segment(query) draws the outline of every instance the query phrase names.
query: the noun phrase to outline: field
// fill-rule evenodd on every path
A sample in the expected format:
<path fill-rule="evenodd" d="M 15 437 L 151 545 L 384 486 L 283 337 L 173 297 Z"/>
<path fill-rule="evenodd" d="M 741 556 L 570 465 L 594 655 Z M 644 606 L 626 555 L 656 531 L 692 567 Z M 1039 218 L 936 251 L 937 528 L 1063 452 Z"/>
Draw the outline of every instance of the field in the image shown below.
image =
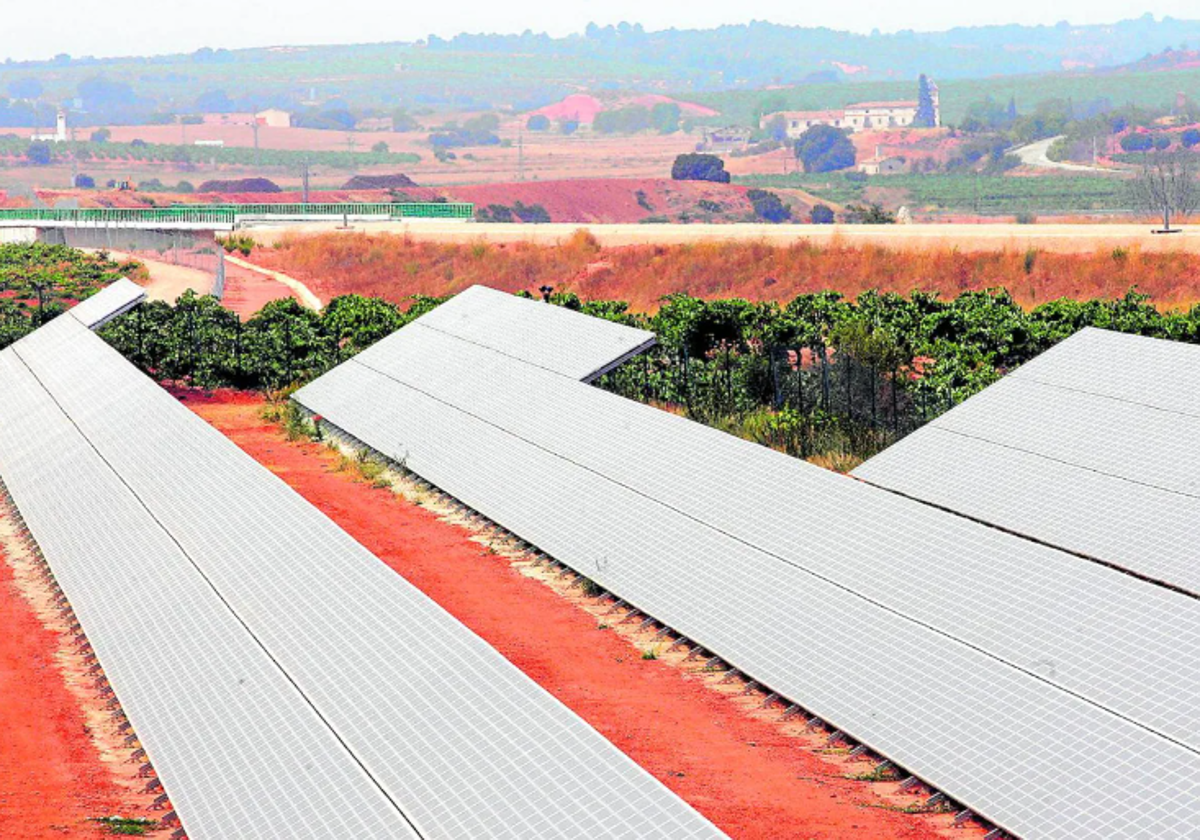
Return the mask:
<path fill-rule="evenodd" d="M 964 290 L 1006 286 L 1026 306 L 1062 297 L 1119 297 L 1134 285 L 1164 307 L 1188 306 L 1200 298 L 1200 230 L 1172 238 L 1151 237 L 1146 226 L 950 225 L 872 227 L 680 226 L 591 226 L 589 235 L 575 235 L 572 226 L 427 226 L 413 223 L 403 235 L 333 232 L 308 236 L 264 231 L 253 234 L 271 247 L 256 248 L 251 260 L 301 278 L 322 299 L 349 292 L 380 296 L 396 301 L 415 293 L 444 296 L 478 282 L 512 291 L 532 290 L 546 283 L 587 297 L 629 300 L 637 310 L 655 309 L 661 296 L 679 291 L 699 296 L 785 301 L 801 293 L 831 289 L 852 297 L 872 288 L 903 292 L 920 289 L 952 296 Z"/>
<path fill-rule="evenodd" d="M 891 208 L 905 204 L 914 214 L 936 216 L 952 213 L 982 216 L 999 216 L 1031 213 L 1046 216 L 1071 216 L 1129 214 L 1131 205 L 1127 181 L 1119 176 L 1054 174 L 997 176 L 971 173 L 939 174 L 902 174 L 872 177 L 864 181 L 849 180 L 841 173 L 817 174 L 746 174 L 737 177 L 737 183 L 764 188 L 792 188 L 805 190 L 816 197 L 840 204 L 868 201 L 880 202 Z"/>
<path fill-rule="evenodd" d="M 179 126 L 132 126 L 111 128 L 114 140 L 162 144 L 177 160 L 82 160 L 78 168 L 100 181 L 130 177 L 136 183 L 152 177 L 170 185 L 184 179 L 194 184 L 215 177 L 239 177 L 229 172 L 261 174 L 284 186 L 300 187 L 302 152 L 311 152 L 311 185 L 322 188 L 338 188 L 353 174 L 406 173 L 421 185 L 436 186 L 460 184 L 610 177 L 659 178 L 668 176 L 675 156 L 693 150 L 700 137 L 682 133 L 631 137 L 585 134 L 569 135 L 521 131 L 522 120 L 508 120 L 498 133 L 509 145 L 457 149 L 455 160 L 437 161 L 426 141 L 427 133 L 364 132 L 353 133 L 297 128 L 260 128 L 258 153 L 250 126 L 185 126 L 187 145 L 198 139 L 221 139 L 228 145 L 223 149 L 176 145 L 184 139 Z M 66 161 L 46 166 L 27 166 L 12 159 L 0 160 L 0 189 L 15 187 L 67 188 L 71 182 L 71 165 Z M 385 142 L 392 154 L 390 158 L 366 153 L 377 142 Z M 18 136 L 27 136 L 29 129 L 12 129 Z M 237 168 L 221 161 L 227 158 L 239 161 Z"/>

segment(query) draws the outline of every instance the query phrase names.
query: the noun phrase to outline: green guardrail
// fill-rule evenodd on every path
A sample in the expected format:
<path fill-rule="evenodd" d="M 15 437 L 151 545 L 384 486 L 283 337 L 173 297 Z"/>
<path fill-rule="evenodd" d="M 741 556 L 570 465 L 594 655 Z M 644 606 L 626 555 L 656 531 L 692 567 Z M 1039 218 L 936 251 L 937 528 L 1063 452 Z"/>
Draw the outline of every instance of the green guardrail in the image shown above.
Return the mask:
<path fill-rule="evenodd" d="M 404 218 L 448 218 L 469 219 L 474 217 L 474 205 L 469 203 L 434 202 L 382 203 L 361 203 L 342 202 L 336 203 L 265 203 L 226 205 L 218 204 L 196 205 L 172 205 L 173 209 L 192 208 L 217 211 L 223 209 L 234 208 L 238 216 L 327 216 L 331 217 L 352 216 L 380 216 L 393 219 Z"/>
<path fill-rule="evenodd" d="M 0 220 L 46 221 L 99 224 L 142 223 L 189 223 L 230 225 L 236 223 L 236 213 L 233 209 L 193 208 L 170 207 L 166 208 L 114 209 L 110 208 L 56 209 L 27 208 L 0 209 Z"/>
<path fill-rule="evenodd" d="M 474 204 L 428 202 L 424 203 L 311 203 L 180 205 L 158 208 L 117 209 L 111 208 L 52 209 L 34 208 L 0 209 L 0 220 L 45 221 L 97 224 L 146 223 L 178 223 L 233 225 L 248 217 L 324 216 L 329 218 L 375 216 L 392 219 L 411 218 L 471 219 L 474 214 Z"/>

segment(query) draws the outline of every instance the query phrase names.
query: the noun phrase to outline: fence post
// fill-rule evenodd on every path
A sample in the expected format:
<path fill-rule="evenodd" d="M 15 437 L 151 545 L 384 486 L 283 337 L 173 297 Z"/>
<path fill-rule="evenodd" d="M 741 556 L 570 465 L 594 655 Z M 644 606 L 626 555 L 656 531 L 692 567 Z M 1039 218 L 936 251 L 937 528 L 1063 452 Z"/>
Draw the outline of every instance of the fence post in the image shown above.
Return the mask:
<path fill-rule="evenodd" d="M 822 390 L 822 407 L 824 411 L 828 412 L 830 407 L 830 387 L 828 367 L 828 348 L 822 341 L 821 348 L 821 368 Z"/>
<path fill-rule="evenodd" d="M 775 345 L 768 345 L 768 358 L 772 377 L 773 391 L 773 407 L 777 412 L 782 404 L 782 395 L 780 387 L 777 365 Z"/>
<path fill-rule="evenodd" d="M 846 396 L 846 413 L 848 418 L 853 419 L 853 409 L 852 394 L 851 390 L 853 378 L 853 374 L 856 363 L 849 355 L 842 353 L 839 359 L 839 367 L 844 367 L 846 371 L 846 386 L 845 390 Z"/>
<path fill-rule="evenodd" d="M 804 416 L 803 373 L 803 348 L 798 346 L 796 349 L 796 380 L 797 402 L 798 410 L 801 416 Z"/>
<path fill-rule="evenodd" d="M 869 380 L 871 391 L 871 407 L 872 427 L 876 429 L 878 425 L 877 410 L 877 393 L 879 385 L 877 370 L 873 363 L 870 367 L 870 380 Z"/>
<path fill-rule="evenodd" d="M 893 432 L 897 433 L 899 428 L 898 409 L 898 397 L 897 390 L 900 377 L 900 370 L 898 366 L 893 372 L 891 383 L 892 423 Z"/>

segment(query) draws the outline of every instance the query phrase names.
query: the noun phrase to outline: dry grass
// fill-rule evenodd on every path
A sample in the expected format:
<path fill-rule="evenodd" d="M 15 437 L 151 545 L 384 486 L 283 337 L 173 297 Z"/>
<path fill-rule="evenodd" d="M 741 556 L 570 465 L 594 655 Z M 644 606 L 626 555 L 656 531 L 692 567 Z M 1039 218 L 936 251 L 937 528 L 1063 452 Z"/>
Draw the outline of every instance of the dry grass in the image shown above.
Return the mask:
<path fill-rule="evenodd" d="M 689 244 L 600 247 L 588 232 L 579 232 L 560 245 L 483 242 L 446 243 L 417 241 L 403 235 L 329 234 L 285 238 L 275 249 L 256 253 L 256 260 L 304 280 L 323 298 L 353 292 L 399 301 L 410 294 L 447 295 L 479 282 L 510 291 L 533 290 L 546 283 L 589 299 L 627 299 L 637 311 L 653 311 L 662 296 L 679 291 L 707 298 L 726 297 L 786 301 L 802 293 L 831 289 L 852 297 L 872 288 L 905 293 L 924 289 L 950 298 L 966 290 L 1003 286 L 1023 305 L 1031 306 L 1061 297 L 1084 299 L 1119 297 L 1135 285 L 1162 307 L 1187 306 L 1200 300 L 1200 254 L 1111 247 L 1078 254 L 1008 248 L 971 252 L 935 245 L 922 249 L 895 249 L 872 244 L 816 243 L 803 240 L 784 245 L 755 241 L 702 241 Z"/>

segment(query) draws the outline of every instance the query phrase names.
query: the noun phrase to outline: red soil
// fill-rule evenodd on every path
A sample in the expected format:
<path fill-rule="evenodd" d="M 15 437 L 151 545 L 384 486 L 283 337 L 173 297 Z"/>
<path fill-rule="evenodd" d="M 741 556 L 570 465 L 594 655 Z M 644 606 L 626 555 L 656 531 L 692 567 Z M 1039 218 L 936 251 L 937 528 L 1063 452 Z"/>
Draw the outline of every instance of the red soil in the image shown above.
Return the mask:
<path fill-rule="evenodd" d="M 226 262 L 226 279 L 225 292 L 222 298 L 223 306 L 237 313 L 244 321 L 255 314 L 268 302 L 279 299 L 285 299 L 294 296 L 288 287 L 260 273 Z"/>
<path fill-rule="evenodd" d="M 747 188 L 733 185 L 657 178 L 585 178 L 554 181 L 534 181 L 449 187 L 444 192 L 456 200 L 472 202 L 480 207 L 495 203 L 510 206 L 517 200 L 525 204 L 540 204 L 548 210 L 552 221 L 606 223 L 636 223 L 651 216 L 675 216 L 684 211 L 694 216 L 705 213 L 698 205 L 704 199 L 722 204 L 725 213 L 736 215 L 750 214 L 752 207 L 745 195 Z M 643 193 L 652 210 L 639 204 L 638 191 Z"/>
<path fill-rule="evenodd" d="M 89 819 L 121 812 L 122 795 L 90 736 L 84 713 L 54 658 L 59 645 L 58 636 L 41 624 L 32 607 L 17 590 L 12 569 L 0 554 L 0 680 L 0 836 L 9 840 L 99 837 L 105 833 Z"/>
<path fill-rule="evenodd" d="M 597 114 L 603 111 L 632 106 L 638 106 L 651 109 L 658 104 L 677 104 L 684 115 L 690 116 L 707 117 L 716 116 L 719 112 L 702 105 L 674 99 L 663 95 L 651 94 L 633 97 L 624 97 L 607 102 L 587 94 L 573 94 L 556 103 L 541 108 L 531 113 L 546 116 L 552 120 L 574 119 L 586 124 L 593 123 Z"/>
<path fill-rule="evenodd" d="M 191 390 L 180 394 L 191 408 L 312 502 L 398 573 L 424 591 L 643 766 L 735 838 L 937 837 L 927 819 L 882 808 L 867 784 L 847 780 L 839 769 L 784 735 L 776 724 L 747 715 L 727 696 L 706 688 L 700 680 L 663 662 L 642 660 L 635 647 L 612 632 L 599 630 L 595 618 L 514 569 L 506 559 L 488 553 L 463 530 L 385 490 L 374 489 L 332 469 L 336 457 L 316 443 L 289 443 L 279 429 L 260 418 L 261 399 L 235 391 L 206 395 Z"/>

